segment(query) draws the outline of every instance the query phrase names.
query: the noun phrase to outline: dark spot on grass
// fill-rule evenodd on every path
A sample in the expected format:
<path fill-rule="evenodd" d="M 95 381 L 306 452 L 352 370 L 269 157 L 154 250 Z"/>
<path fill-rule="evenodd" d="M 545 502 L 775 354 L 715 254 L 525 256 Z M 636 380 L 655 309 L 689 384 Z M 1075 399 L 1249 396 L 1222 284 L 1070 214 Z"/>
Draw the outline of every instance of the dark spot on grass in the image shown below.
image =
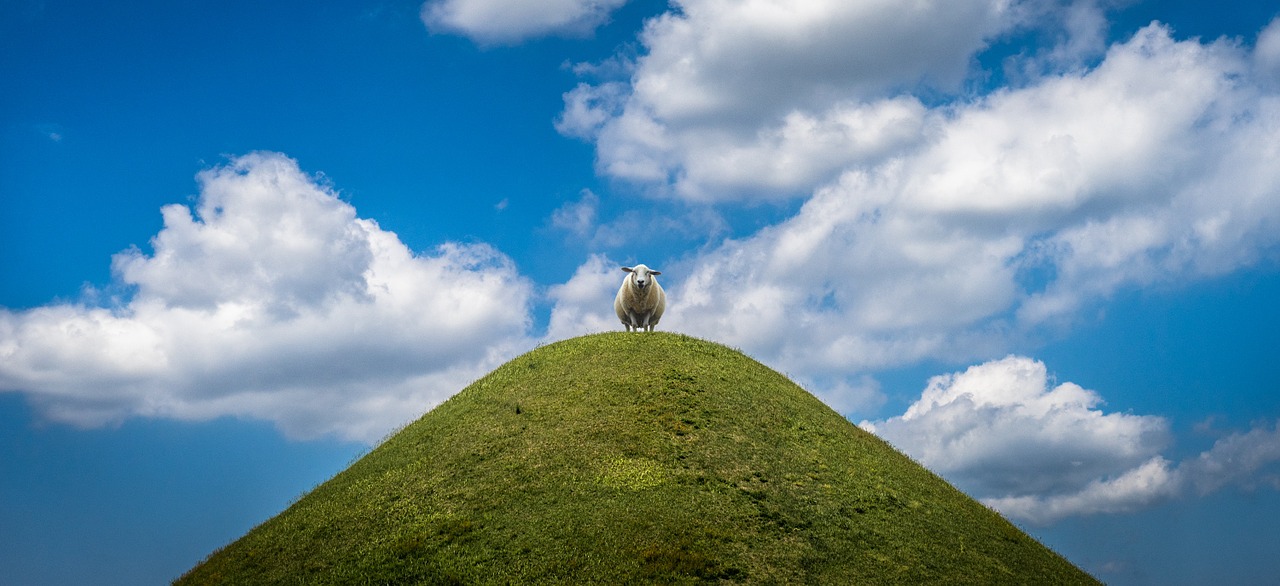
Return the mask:
<path fill-rule="evenodd" d="M 437 535 L 441 536 L 446 543 L 466 539 L 476 528 L 476 524 L 467 519 L 455 519 L 457 518 L 444 521 L 437 530 Z"/>
<path fill-rule="evenodd" d="M 663 578 L 686 577 L 694 577 L 705 580 L 739 579 L 743 573 L 741 569 L 724 565 L 712 557 L 693 547 L 685 539 L 677 542 L 651 545 L 641 550 L 642 576 L 651 580 L 659 580 Z"/>
<path fill-rule="evenodd" d="M 394 556 L 401 559 L 420 556 L 428 553 L 433 549 L 430 544 L 431 540 L 428 536 L 421 534 L 414 534 L 400 538 L 393 544 L 391 549 Z"/>

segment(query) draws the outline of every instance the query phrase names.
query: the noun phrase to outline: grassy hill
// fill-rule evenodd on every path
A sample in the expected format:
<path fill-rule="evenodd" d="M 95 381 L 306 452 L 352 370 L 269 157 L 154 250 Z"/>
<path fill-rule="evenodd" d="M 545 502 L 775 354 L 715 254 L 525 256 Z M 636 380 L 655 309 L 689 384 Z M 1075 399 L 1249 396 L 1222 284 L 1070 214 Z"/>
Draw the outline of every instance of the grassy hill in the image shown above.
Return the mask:
<path fill-rule="evenodd" d="M 178 580 L 177 584 L 589 584 L 725 582 L 751 584 L 1096 583 L 1092 578 L 997 515 L 845 419 L 781 375 L 730 348 L 681 335 L 608 333 L 576 338 L 536 349 L 493 371 L 394 436 L 280 514 L 214 554 Z"/>

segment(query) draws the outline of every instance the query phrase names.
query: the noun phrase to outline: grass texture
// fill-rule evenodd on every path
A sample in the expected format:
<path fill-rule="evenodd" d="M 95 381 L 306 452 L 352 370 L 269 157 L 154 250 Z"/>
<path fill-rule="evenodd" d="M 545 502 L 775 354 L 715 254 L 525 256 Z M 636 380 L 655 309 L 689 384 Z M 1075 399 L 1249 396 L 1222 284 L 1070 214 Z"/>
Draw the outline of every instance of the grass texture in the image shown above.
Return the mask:
<path fill-rule="evenodd" d="M 396 434 L 341 473 L 189 571 L 176 584 L 831 584 L 1096 584 L 1094 579 L 990 510 L 850 422 L 780 374 L 728 347 L 674 333 L 618 333 L 585 336 L 538 348 L 493 371 Z"/>

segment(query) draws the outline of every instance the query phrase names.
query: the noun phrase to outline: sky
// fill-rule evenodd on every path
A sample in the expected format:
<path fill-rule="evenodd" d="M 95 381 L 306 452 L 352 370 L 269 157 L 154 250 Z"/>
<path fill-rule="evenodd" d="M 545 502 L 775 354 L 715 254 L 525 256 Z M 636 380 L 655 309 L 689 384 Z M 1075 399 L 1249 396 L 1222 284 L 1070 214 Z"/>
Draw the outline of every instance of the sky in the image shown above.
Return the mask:
<path fill-rule="evenodd" d="M 659 328 L 725 343 L 790 376 L 861 428 L 874 432 L 1108 584 L 1267 584 L 1280 574 L 1280 395 L 1273 368 L 1280 350 L 1280 10 L 1267 1 L 1115 0 L 643 0 L 107 3 L 1 0 L 0 13 L 0 345 L 0 564 L 10 585 L 165 583 L 264 520 L 484 373 L 537 345 L 592 332 L 622 330 L 609 306 L 628 265 L 657 268 L 670 302 Z"/>

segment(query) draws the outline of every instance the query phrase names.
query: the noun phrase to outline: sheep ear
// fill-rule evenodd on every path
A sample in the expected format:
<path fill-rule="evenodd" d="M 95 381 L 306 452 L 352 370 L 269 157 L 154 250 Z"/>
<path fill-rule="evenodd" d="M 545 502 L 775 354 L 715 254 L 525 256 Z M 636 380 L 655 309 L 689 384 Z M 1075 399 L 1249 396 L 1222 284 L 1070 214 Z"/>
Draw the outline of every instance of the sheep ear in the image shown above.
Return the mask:
<path fill-rule="evenodd" d="M 625 267 L 621 267 L 621 271 L 622 270 L 629 273 L 632 272 L 633 272 L 633 268 L 623 266 Z"/>
<path fill-rule="evenodd" d="M 655 275 L 660 275 L 662 274 L 661 271 L 650 271 L 650 274 Z"/>

